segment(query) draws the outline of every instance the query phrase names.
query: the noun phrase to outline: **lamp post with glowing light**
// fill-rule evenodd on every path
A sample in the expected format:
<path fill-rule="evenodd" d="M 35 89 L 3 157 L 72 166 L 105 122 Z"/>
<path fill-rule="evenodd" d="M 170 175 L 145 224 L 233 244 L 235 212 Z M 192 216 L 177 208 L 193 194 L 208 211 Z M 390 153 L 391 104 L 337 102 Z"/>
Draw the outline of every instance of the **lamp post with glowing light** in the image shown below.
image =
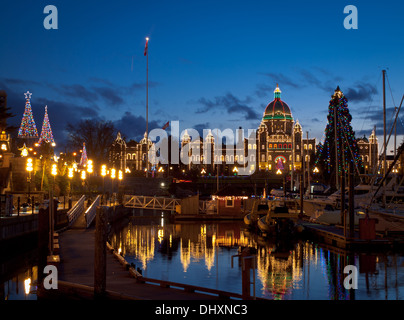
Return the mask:
<path fill-rule="evenodd" d="M 118 178 L 119 182 L 118 187 L 118 203 L 123 203 L 121 202 L 122 196 L 122 192 L 120 191 L 121 187 L 121 183 L 123 178 L 123 172 L 124 171 L 120 170 L 118 172 Z"/>
<path fill-rule="evenodd" d="M 112 185 L 112 195 L 114 199 L 114 205 L 115 203 L 114 187 L 114 180 L 116 177 L 116 172 L 115 168 L 112 168 L 110 174 Z"/>
<path fill-rule="evenodd" d="M 105 177 L 107 174 L 106 165 L 102 165 L 101 168 L 101 175 L 103 179 L 103 187 L 102 200 L 105 194 Z"/>
<path fill-rule="evenodd" d="M 30 193 L 31 177 L 31 173 L 33 170 L 33 159 L 31 158 L 27 158 L 26 166 L 26 170 L 28 173 L 27 181 L 28 183 L 28 203 L 30 200 Z M 32 206 L 33 209 L 33 204 L 31 204 Z"/>
<path fill-rule="evenodd" d="M 53 177 L 53 185 L 50 191 L 50 195 L 49 199 L 50 199 L 49 203 L 50 213 L 50 251 L 52 256 L 53 254 L 53 241 L 54 225 L 55 205 L 54 196 L 55 180 L 57 173 L 57 164 L 53 163 L 51 167 L 51 173 Z"/>

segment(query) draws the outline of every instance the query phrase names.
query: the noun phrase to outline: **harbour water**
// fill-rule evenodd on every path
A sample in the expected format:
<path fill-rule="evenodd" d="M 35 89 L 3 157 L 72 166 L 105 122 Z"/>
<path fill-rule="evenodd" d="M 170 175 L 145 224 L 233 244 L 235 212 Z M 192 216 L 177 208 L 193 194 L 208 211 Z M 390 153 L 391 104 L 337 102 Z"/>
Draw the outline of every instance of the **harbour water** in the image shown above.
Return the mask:
<path fill-rule="evenodd" d="M 127 260 L 141 270 L 145 277 L 210 288 L 242 294 L 242 267 L 236 255 L 247 246 L 257 257 L 257 266 L 251 274 L 251 282 L 255 277 L 255 296 L 269 299 L 284 300 L 402 300 L 404 296 L 404 253 L 348 253 L 307 241 L 285 242 L 274 242 L 268 241 L 245 229 L 243 222 L 196 222 L 170 223 L 165 219 L 134 218 L 126 225 L 111 235 L 111 243 Z M 347 264 L 356 266 L 358 271 L 358 290 L 348 290 L 344 289 L 344 279 L 348 276 L 344 272 L 344 268 Z M 251 295 L 254 295 L 253 285 L 251 285 Z"/>
<path fill-rule="evenodd" d="M 326 247 L 309 241 L 283 242 L 276 243 L 268 241 L 245 229 L 243 222 L 196 222 L 170 223 L 164 218 L 144 218 L 131 218 L 127 223 L 111 231 L 110 242 L 124 257 L 127 261 L 136 265 L 145 277 L 216 289 L 242 294 L 242 268 L 239 258 L 235 257 L 243 249 L 248 247 L 256 257 L 256 267 L 251 274 L 251 282 L 255 277 L 255 296 L 263 298 L 281 300 L 404 300 L 404 252 L 362 253 L 349 254 L 341 250 Z M 38 274 L 35 249 L 3 260 L 0 264 L 1 271 L 0 286 L 0 300 L 36 300 L 36 283 Z M 356 265 L 358 273 L 358 290 L 345 290 L 343 281 L 347 275 L 343 271 L 346 264 Z M 254 295 L 253 284 L 250 293 Z"/>

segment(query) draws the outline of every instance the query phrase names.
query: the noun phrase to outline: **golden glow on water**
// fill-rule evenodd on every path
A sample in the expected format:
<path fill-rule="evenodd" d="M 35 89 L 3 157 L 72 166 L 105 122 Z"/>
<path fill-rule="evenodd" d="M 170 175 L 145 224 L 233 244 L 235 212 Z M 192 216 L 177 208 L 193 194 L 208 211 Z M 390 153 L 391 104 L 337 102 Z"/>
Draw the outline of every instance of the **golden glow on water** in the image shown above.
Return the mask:
<path fill-rule="evenodd" d="M 256 256 L 256 295 L 272 299 L 349 299 L 349 294 L 343 287 L 343 268 L 350 260 L 342 250 L 334 252 L 307 241 L 302 241 L 283 246 L 271 240 L 265 240 L 244 229 L 242 223 L 237 222 L 221 223 L 193 223 L 171 224 L 166 221 L 161 223 L 148 225 L 136 225 L 135 222 L 129 224 L 119 233 L 113 234 L 111 241 L 114 248 L 119 248 L 123 256 L 133 257 L 149 277 L 177 282 L 196 280 L 201 282 L 191 284 L 210 287 L 226 291 L 241 292 L 241 265 L 238 258 L 234 259 L 235 265 L 231 268 L 231 256 L 241 252 L 246 247 L 251 248 Z M 374 256 L 369 268 L 383 272 L 385 259 Z M 229 283 L 228 279 L 235 279 L 236 284 Z M 149 266 L 151 271 L 157 273 L 147 274 Z M 232 289 L 227 289 L 229 285 L 233 285 Z"/>

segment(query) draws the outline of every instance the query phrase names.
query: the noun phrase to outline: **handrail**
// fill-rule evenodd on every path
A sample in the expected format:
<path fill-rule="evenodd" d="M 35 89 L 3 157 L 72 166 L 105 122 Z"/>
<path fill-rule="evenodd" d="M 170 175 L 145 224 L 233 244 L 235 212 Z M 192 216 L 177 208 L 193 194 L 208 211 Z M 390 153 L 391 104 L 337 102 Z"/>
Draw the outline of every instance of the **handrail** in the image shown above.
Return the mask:
<path fill-rule="evenodd" d="M 91 224 L 96 214 L 96 209 L 99 205 L 100 201 L 100 195 L 98 195 L 92 204 L 87 209 L 84 215 L 86 220 L 86 228 L 88 228 Z"/>
<path fill-rule="evenodd" d="M 84 210 L 84 206 L 85 196 L 83 195 L 77 202 L 67 213 L 68 225 L 71 226 Z"/>
<path fill-rule="evenodd" d="M 179 199 L 164 197 L 141 196 L 130 196 L 130 200 L 127 200 L 128 196 L 125 196 L 124 206 L 131 208 L 153 209 L 170 210 L 175 210 L 176 206 L 181 204 L 181 200 Z"/>

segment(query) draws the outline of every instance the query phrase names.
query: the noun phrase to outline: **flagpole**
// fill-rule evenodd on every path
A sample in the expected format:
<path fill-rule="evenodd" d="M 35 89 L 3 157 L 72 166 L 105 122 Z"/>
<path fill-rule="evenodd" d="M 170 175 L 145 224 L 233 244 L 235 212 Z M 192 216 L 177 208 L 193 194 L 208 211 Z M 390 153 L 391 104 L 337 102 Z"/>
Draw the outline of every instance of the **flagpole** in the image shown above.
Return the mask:
<path fill-rule="evenodd" d="M 146 56 L 147 60 L 146 85 L 146 179 L 148 176 L 149 166 L 148 151 L 149 153 L 148 136 L 148 55 L 148 44 L 149 38 L 146 38 Z"/>

